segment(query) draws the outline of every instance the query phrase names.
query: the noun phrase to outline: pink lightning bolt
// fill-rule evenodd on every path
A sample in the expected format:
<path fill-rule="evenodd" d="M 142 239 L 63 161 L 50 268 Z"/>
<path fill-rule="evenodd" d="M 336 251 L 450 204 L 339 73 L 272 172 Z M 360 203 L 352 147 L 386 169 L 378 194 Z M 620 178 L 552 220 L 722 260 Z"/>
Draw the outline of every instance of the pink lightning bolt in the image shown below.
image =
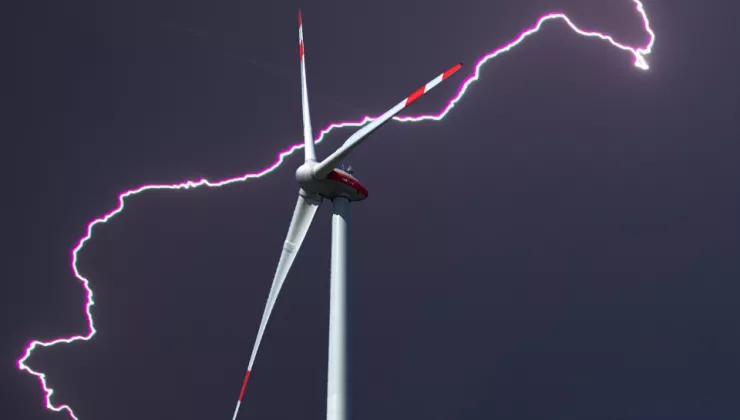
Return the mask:
<path fill-rule="evenodd" d="M 97 225 L 106 223 L 113 217 L 123 211 L 125 198 L 150 190 L 176 190 L 194 188 L 202 186 L 217 187 L 262 177 L 277 169 L 283 162 L 285 158 L 304 146 L 298 143 L 279 153 L 276 161 L 259 172 L 247 174 L 234 178 L 213 182 L 203 179 L 197 181 L 185 181 L 179 184 L 163 185 L 147 185 L 119 194 L 119 206 L 105 215 L 92 221 L 88 224 L 85 236 L 81 238 L 71 253 L 71 266 L 75 276 L 81 283 L 87 295 L 85 310 L 88 327 L 87 335 L 76 335 L 45 342 L 35 340 L 30 342 L 26 348 L 23 355 L 17 362 L 19 369 L 26 371 L 38 378 L 44 392 L 47 409 L 59 412 L 66 410 L 72 419 L 79 420 L 68 405 L 53 406 L 51 400 L 54 390 L 47 386 L 45 374 L 33 370 L 25 363 L 37 347 L 49 347 L 62 343 L 70 343 L 81 340 L 90 340 L 96 333 L 90 308 L 94 305 L 92 290 L 88 279 L 81 275 L 77 267 L 78 254 L 92 235 L 93 228 Z M 643 70 L 650 68 L 644 58 L 651 53 L 655 38 L 641 0 L 631 0 L 643 22 L 644 29 L 650 38 L 644 47 L 633 47 L 619 43 L 610 35 L 597 32 L 585 31 L 579 28 L 564 13 L 551 13 L 540 17 L 534 26 L 523 31 L 511 42 L 481 57 L 475 67 L 473 74 L 464 81 L 458 91 L 443 109 L 436 115 L 402 116 L 393 118 L 401 122 L 415 122 L 427 120 L 440 121 L 457 104 L 472 83 L 478 80 L 481 68 L 487 61 L 513 49 L 521 43 L 529 36 L 539 31 L 546 21 L 561 19 L 577 34 L 606 41 L 617 49 L 630 53 L 634 59 L 634 65 Z M 359 127 L 374 119 L 366 115 L 362 120 L 334 123 L 321 130 L 315 143 L 320 143 L 326 134 L 336 128 Z"/>

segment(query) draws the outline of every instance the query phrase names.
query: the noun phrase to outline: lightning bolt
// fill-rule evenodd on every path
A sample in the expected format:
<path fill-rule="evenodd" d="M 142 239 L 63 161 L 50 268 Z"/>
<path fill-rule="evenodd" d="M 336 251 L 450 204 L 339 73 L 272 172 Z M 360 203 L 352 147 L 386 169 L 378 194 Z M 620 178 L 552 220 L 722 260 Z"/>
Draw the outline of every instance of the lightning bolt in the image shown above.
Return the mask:
<path fill-rule="evenodd" d="M 72 419 L 79 420 L 69 405 L 52 405 L 51 400 L 54 390 L 48 387 L 45 374 L 32 369 L 25 363 L 37 347 L 49 347 L 59 344 L 90 340 L 96 333 L 90 307 L 94 305 L 93 294 L 89 280 L 81 275 L 77 267 L 78 255 L 87 241 L 91 239 L 94 227 L 105 223 L 124 210 L 125 199 L 144 192 L 154 190 L 175 190 L 188 189 L 205 186 L 210 187 L 219 187 L 265 176 L 278 168 L 286 158 L 302 147 L 302 144 L 296 144 L 279 153 L 275 162 L 258 172 L 246 174 L 235 178 L 212 182 L 204 179 L 167 185 L 146 185 L 121 193 L 118 200 L 118 207 L 101 217 L 93 220 L 88 224 L 86 232 L 71 252 L 71 268 L 76 278 L 81 282 L 86 294 L 85 314 L 89 331 L 84 335 L 77 335 L 46 341 L 33 340 L 27 346 L 22 357 L 17 362 L 18 369 L 29 373 L 38 379 L 45 394 L 46 408 L 57 412 L 66 411 Z M 650 38 L 644 47 L 633 47 L 619 43 L 610 35 L 593 31 L 586 31 L 579 28 L 564 13 L 552 13 L 541 16 L 535 25 L 521 32 L 515 39 L 499 48 L 481 57 L 475 66 L 474 73 L 463 82 L 458 91 L 442 110 L 437 115 L 401 116 L 393 118 L 401 122 L 416 122 L 428 120 L 440 121 L 444 118 L 462 98 L 470 85 L 479 79 L 481 67 L 490 60 L 516 47 L 528 37 L 538 32 L 547 21 L 562 20 L 575 32 L 584 37 L 597 38 L 608 43 L 618 49 L 632 55 L 636 67 L 642 70 L 649 68 L 645 57 L 651 53 L 655 38 L 641 0 L 631 0 L 642 20 L 644 29 Z M 359 127 L 374 119 L 366 115 L 362 120 L 333 123 L 321 130 L 314 143 L 320 143 L 325 136 L 333 130 L 348 127 Z"/>

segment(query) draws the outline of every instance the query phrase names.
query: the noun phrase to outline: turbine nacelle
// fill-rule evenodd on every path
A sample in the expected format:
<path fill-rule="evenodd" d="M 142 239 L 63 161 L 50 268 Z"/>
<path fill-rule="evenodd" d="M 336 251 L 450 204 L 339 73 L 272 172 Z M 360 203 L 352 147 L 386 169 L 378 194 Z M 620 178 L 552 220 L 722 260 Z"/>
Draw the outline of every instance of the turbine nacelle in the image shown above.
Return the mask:
<path fill-rule="evenodd" d="M 296 170 L 296 180 L 304 193 L 310 195 L 316 195 L 326 199 L 332 200 L 338 197 L 344 197 L 352 201 L 360 201 L 366 199 L 368 195 L 367 189 L 362 185 L 358 179 L 353 176 L 351 170 L 346 170 L 335 168 L 323 178 L 319 178 L 314 174 L 317 162 L 307 161 Z"/>

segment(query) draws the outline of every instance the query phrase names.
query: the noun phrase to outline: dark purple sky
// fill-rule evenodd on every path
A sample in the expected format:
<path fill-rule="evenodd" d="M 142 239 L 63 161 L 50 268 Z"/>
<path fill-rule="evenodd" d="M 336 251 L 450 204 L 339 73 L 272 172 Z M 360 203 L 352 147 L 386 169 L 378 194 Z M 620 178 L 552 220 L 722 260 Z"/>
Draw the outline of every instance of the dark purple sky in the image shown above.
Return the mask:
<path fill-rule="evenodd" d="M 388 123 L 349 159 L 371 197 L 353 207 L 351 250 L 352 418 L 356 420 L 626 419 L 649 420 L 739 419 L 740 380 L 740 285 L 740 91 L 736 39 L 729 10 L 712 9 L 708 2 L 653 1 L 645 5 L 658 38 L 647 73 L 634 68 L 630 54 L 574 34 L 564 23 L 552 22 L 514 51 L 489 62 L 459 105 L 442 122 Z M 116 207 L 118 193 L 143 184 L 232 177 L 270 165 L 278 151 L 302 139 L 296 13 L 302 7 L 314 131 L 334 122 L 382 112 L 438 73 L 461 60 L 467 67 L 409 109 L 411 114 L 437 112 L 468 75 L 479 57 L 507 42 L 547 11 L 565 11 L 581 26 L 611 33 L 625 44 L 642 44 L 648 39 L 630 0 L 482 1 L 270 2 L 222 1 L 98 2 L 19 2 L 2 15 L 5 79 L 2 168 L 4 178 L 2 315 L 8 330 L 3 336 L 3 419 L 66 420 L 69 416 L 45 411 L 39 383 L 13 366 L 28 341 L 84 332 L 83 292 L 69 268 L 69 254 L 90 221 Z M 125 211 L 97 229 L 80 256 L 79 270 L 93 282 L 97 334 L 93 341 L 37 351 L 29 364 L 49 374 L 55 402 L 71 404 L 81 420 L 158 419 L 230 419 L 295 200 L 294 170 L 303 160 L 297 153 L 267 177 L 217 189 L 144 193 L 127 201 Z M 245 399 L 240 419 L 325 419 L 330 205 L 315 220 L 276 306 Z M 326 157 L 352 130 L 334 130 L 316 150 Z"/>

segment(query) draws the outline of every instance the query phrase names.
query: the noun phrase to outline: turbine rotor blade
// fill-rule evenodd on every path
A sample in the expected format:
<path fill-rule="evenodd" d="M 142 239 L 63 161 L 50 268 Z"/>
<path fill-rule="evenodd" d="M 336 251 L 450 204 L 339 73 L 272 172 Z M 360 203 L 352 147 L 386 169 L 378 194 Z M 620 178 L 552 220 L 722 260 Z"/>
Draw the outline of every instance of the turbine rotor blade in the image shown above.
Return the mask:
<path fill-rule="evenodd" d="M 233 417 L 236 419 L 248 380 L 270 316 L 284 282 L 322 200 L 320 197 L 309 196 L 305 191 L 301 190 L 298 199 L 279 261 L 261 320 L 256 338 Z"/>
<path fill-rule="evenodd" d="M 304 151 L 305 161 L 316 161 L 316 157 L 309 108 L 305 62 L 305 50 L 303 37 L 302 18 L 300 8 L 298 12 L 299 34 L 299 52 L 301 72 L 302 113 L 303 117 L 304 141 Z"/>
<path fill-rule="evenodd" d="M 414 92 L 395 106 L 382 115 L 361 128 L 348 138 L 339 148 L 323 161 L 315 165 L 313 169 L 313 174 L 315 178 L 320 179 L 324 178 L 350 153 L 352 149 L 358 145 L 370 134 L 398 113 L 460 69 L 463 63 L 459 63 L 441 74 Z"/>

